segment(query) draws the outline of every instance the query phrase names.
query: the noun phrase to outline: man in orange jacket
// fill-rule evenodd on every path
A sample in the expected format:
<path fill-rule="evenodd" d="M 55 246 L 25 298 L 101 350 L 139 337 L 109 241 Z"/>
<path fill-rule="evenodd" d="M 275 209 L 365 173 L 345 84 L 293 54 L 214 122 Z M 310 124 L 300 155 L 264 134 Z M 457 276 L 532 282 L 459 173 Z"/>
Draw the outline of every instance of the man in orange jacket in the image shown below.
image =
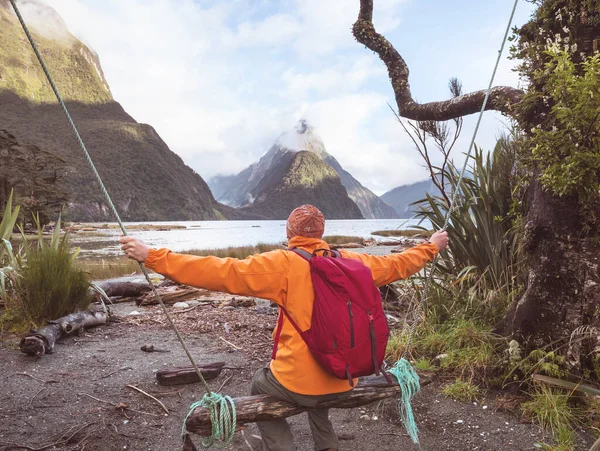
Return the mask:
<path fill-rule="evenodd" d="M 174 253 L 167 249 L 152 249 L 133 237 L 121 237 L 122 249 L 128 257 L 144 263 L 150 269 L 180 283 L 212 290 L 267 299 L 283 307 L 302 331 L 310 329 L 314 294 L 308 262 L 295 253 L 282 249 L 251 256 L 243 260 L 231 258 L 203 257 Z M 251 390 L 252 394 L 267 394 L 283 400 L 305 406 L 315 406 L 319 401 L 344 398 L 352 388 L 347 380 L 338 379 L 321 368 L 294 327 L 287 320 L 283 325 L 275 359 L 265 368 L 258 370 L 254 377 Z M 400 279 L 405 279 L 421 270 L 441 250 L 448 245 L 447 231 L 434 233 L 428 242 L 397 254 L 378 256 L 341 251 L 343 257 L 359 260 L 371 269 L 374 285 L 381 286 Z M 314 206 L 304 205 L 297 208 L 290 214 L 286 226 L 289 247 L 297 247 L 311 253 L 317 249 L 329 249 L 329 245 L 322 239 L 325 221 L 321 212 Z M 257 423 L 261 433 L 264 451 L 290 451 L 295 449 L 293 438 L 287 420 L 281 419 Z M 316 409 L 308 413 L 316 450 L 337 450 L 340 445 L 328 416 L 328 409 Z"/>

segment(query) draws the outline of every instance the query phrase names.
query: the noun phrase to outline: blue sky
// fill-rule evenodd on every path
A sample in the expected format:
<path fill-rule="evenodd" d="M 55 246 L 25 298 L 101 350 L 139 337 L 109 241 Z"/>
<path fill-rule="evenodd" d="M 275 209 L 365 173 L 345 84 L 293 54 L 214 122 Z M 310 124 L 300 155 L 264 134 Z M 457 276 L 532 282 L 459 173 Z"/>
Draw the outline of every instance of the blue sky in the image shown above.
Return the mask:
<path fill-rule="evenodd" d="M 380 194 L 396 186 L 427 178 L 416 151 L 387 107 L 395 101 L 383 62 L 353 39 L 350 29 L 358 12 L 359 0 L 44 0 L 62 16 L 71 32 L 97 52 L 114 97 L 136 120 L 153 125 L 168 145 L 205 179 L 218 174 L 238 172 L 264 154 L 280 133 L 293 127 L 298 118 L 306 117 L 322 136 L 328 151 L 365 186 Z M 454 75 L 462 81 L 464 92 L 486 88 L 512 5 L 512 0 L 488 0 L 484 2 L 428 0 L 375 0 L 374 26 L 391 41 L 409 64 L 413 97 L 422 102 L 447 99 L 447 80 Z M 503 126 L 502 116 L 486 112 L 477 143 L 489 149 Z M 504 58 L 494 84 L 518 85 L 517 75 L 510 70 L 515 63 Z M 461 148 L 455 149 L 455 160 L 461 160 L 476 120 L 470 116 L 465 122 Z M 524 24 L 531 12 L 531 4 L 521 1 L 518 7 L 514 24 Z"/>

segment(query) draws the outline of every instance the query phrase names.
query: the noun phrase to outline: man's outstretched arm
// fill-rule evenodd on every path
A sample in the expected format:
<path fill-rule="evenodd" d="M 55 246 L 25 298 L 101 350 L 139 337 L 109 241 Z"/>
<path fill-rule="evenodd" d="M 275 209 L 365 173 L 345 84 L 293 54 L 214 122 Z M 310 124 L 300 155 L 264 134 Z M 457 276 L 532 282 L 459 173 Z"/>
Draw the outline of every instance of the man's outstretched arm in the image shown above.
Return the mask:
<path fill-rule="evenodd" d="M 151 249 L 141 241 L 131 237 L 122 237 L 120 240 L 123 250 L 128 257 L 143 263 L 150 269 L 157 272 L 174 281 L 192 286 L 239 295 L 254 296 L 275 301 L 280 300 L 287 287 L 286 281 L 289 264 L 287 253 L 283 251 L 273 251 L 249 257 L 243 260 L 232 258 L 220 258 L 212 256 L 205 257 L 175 253 L 167 249 Z"/>
<path fill-rule="evenodd" d="M 376 286 L 382 286 L 400 279 L 405 279 L 418 272 L 423 269 L 428 262 L 432 261 L 436 254 L 447 247 L 448 243 L 448 237 L 447 232 L 435 232 L 428 242 L 406 250 L 401 253 L 384 256 L 378 256 L 342 251 L 342 256 L 359 260 L 371 269 L 373 276 L 373 281 Z"/>

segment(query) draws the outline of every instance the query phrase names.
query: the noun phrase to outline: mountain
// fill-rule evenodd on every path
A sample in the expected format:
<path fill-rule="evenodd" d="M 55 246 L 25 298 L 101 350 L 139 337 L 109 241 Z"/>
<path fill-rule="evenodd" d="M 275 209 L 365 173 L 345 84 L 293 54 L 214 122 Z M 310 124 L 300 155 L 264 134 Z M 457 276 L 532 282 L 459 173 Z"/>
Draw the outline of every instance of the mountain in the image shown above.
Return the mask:
<path fill-rule="evenodd" d="M 152 127 L 135 121 L 113 98 L 96 53 L 70 34 L 63 21 L 54 10 L 40 2 L 32 0 L 20 0 L 19 7 L 45 61 L 98 170 L 123 219 L 132 221 L 167 220 L 204 220 L 248 217 L 246 213 L 239 212 L 216 201 L 204 180 L 173 153 Z M 15 136 L 19 143 L 34 145 L 63 159 L 68 168 L 59 182 L 70 199 L 64 216 L 71 220 L 88 221 L 112 221 L 114 218 L 62 111 L 58 104 L 7 0 L 0 0 L 0 127 Z"/>
<path fill-rule="evenodd" d="M 307 203 L 314 205 L 321 210 L 327 219 L 362 219 L 362 215 L 357 205 L 349 198 L 338 174 L 315 154 L 309 151 L 287 152 L 278 158 L 249 194 L 253 201 L 252 205 L 242 208 L 242 211 L 263 216 L 272 219 L 286 219 L 296 206 Z"/>
<path fill-rule="evenodd" d="M 396 211 L 354 178 L 349 172 L 345 171 L 337 160 L 327 152 L 324 143 L 315 131 L 305 120 L 301 120 L 293 131 L 284 133 L 280 136 L 263 157 L 235 176 L 228 175 L 215 177 L 209 180 L 209 185 L 217 200 L 233 207 L 242 207 L 251 205 L 255 198 L 254 192 L 256 187 L 261 181 L 276 166 L 280 164 L 280 160 L 290 153 L 296 153 L 302 151 L 308 151 L 315 155 L 333 169 L 339 175 L 342 185 L 346 188 L 347 194 L 359 208 L 364 218 L 398 218 Z"/>
<path fill-rule="evenodd" d="M 394 207 L 400 216 L 400 218 L 409 218 L 413 216 L 416 211 L 416 207 L 410 207 L 411 203 L 424 198 L 428 191 L 431 195 L 439 195 L 439 191 L 429 179 L 411 184 L 403 185 L 395 188 L 385 193 L 381 197 L 385 202 Z"/>

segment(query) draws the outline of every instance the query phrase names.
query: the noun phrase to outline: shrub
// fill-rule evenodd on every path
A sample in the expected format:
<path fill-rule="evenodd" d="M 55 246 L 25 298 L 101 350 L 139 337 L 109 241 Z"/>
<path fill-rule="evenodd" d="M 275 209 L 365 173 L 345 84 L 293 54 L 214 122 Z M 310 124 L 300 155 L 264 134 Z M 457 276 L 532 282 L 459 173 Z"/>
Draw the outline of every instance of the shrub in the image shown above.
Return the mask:
<path fill-rule="evenodd" d="M 513 226 L 513 217 L 511 213 L 511 191 L 516 151 L 507 139 L 499 141 L 493 153 L 484 158 L 483 151 L 477 148 L 471 157 L 472 163 L 471 171 L 459 183 L 460 175 L 456 167 L 450 164 L 445 173 L 445 177 L 457 192 L 455 206 L 451 212 L 445 197 L 428 195 L 425 199 L 415 202 L 419 209 L 417 217 L 430 222 L 436 230 L 443 227 L 447 213 L 450 218 L 447 230 L 451 238 L 448 250 L 441 253 L 438 267 L 445 273 L 454 276 L 460 284 L 471 286 L 483 285 L 477 292 L 484 293 L 490 290 L 502 290 L 514 295 L 520 253 L 518 234 Z"/>
<path fill-rule="evenodd" d="M 34 324 L 40 324 L 49 319 L 55 319 L 73 312 L 88 307 L 90 300 L 88 293 L 89 284 L 84 272 L 76 268 L 75 263 L 76 254 L 71 254 L 68 242 L 68 233 L 60 239 L 60 221 L 50 246 L 39 240 L 37 248 L 31 248 L 26 252 L 27 263 L 23 269 L 18 285 L 20 309 L 24 317 Z"/>

